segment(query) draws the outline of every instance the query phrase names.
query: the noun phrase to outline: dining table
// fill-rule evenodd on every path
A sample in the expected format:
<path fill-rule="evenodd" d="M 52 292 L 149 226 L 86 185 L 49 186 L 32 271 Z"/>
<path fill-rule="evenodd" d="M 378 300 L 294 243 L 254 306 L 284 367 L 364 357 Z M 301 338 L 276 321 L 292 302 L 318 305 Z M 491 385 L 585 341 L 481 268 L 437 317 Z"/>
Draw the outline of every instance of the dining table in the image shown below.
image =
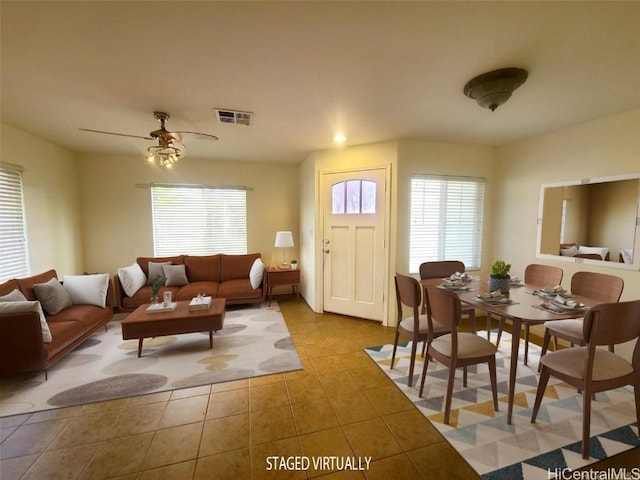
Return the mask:
<path fill-rule="evenodd" d="M 555 295 L 541 296 L 540 292 L 546 287 L 542 285 L 524 285 L 511 287 L 508 295 L 509 303 L 500 304 L 479 297 L 480 293 L 489 294 L 489 282 L 477 279 L 466 283 L 464 287 L 449 289 L 456 292 L 461 301 L 477 309 L 493 315 L 505 317 L 513 323 L 509 378 L 507 423 L 511 425 L 513 411 L 521 330 L 522 325 L 539 325 L 549 321 L 559 321 L 583 317 L 590 306 L 594 305 L 599 302 L 583 296 L 571 295 L 570 300 L 577 302 L 585 307 L 558 312 L 547 309 L 543 305 L 550 301 Z M 442 286 L 445 279 L 426 279 L 419 281 L 424 289 L 429 285 Z"/>

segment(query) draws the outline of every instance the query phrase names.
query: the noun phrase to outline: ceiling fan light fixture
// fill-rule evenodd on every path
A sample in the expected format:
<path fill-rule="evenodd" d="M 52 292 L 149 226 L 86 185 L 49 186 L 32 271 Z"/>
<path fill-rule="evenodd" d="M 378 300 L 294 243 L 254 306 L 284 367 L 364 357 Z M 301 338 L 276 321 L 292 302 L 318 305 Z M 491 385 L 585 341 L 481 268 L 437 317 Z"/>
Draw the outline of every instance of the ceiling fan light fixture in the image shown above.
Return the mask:
<path fill-rule="evenodd" d="M 481 107 L 489 109 L 493 111 L 508 100 L 514 91 L 524 83 L 528 77 L 528 72 L 520 68 L 511 67 L 496 70 L 479 75 L 468 82 L 465 86 L 463 91 L 466 96 L 475 100 Z"/>
<path fill-rule="evenodd" d="M 148 147 L 147 151 L 146 158 L 149 163 L 156 163 L 161 166 L 169 168 L 174 164 L 178 162 L 178 160 L 186 155 L 186 150 L 182 144 L 175 144 L 172 142 L 164 142 L 160 141 L 161 145 L 153 146 Z"/>

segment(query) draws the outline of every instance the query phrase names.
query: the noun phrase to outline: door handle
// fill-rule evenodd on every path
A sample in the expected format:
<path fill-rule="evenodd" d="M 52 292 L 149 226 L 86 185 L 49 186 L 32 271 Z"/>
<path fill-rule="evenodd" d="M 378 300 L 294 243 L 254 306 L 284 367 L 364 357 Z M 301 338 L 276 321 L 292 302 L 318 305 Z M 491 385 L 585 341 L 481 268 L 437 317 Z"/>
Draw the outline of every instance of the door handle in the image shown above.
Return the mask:
<path fill-rule="evenodd" d="M 325 250 L 324 248 L 324 253 L 329 253 L 330 251 L 327 247 Z"/>

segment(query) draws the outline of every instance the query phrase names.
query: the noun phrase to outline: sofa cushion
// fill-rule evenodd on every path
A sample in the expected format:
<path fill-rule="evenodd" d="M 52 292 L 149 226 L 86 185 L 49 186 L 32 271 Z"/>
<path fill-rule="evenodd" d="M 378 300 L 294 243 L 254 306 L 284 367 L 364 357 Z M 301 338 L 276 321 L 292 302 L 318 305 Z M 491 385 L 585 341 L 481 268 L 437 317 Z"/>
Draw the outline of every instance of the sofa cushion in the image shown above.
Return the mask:
<path fill-rule="evenodd" d="M 15 288 L 15 289 L 8 293 L 4 295 L 0 296 L 0 302 L 20 302 L 27 301 L 27 299 L 18 288 Z"/>
<path fill-rule="evenodd" d="M 147 285 L 152 285 L 159 276 L 163 285 L 166 281 L 166 277 L 164 273 L 163 266 L 167 265 L 171 265 L 170 261 L 165 262 L 148 262 L 148 266 Z"/>
<path fill-rule="evenodd" d="M 263 279 L 264 271 L 264 264 L 260 257 L 254 261 L 254 262 L 250 270 L 249 277 L 252 288 L 257 289 L 261 284 Z"/>
<path fill-rule="evenodd" d="M 52 341 L 52 336 L 40 302 L 36 301 L 10 301 L 6 302 L 0 302 L 0 314 L 13 313 L 21 313 L 36 312 L 39 316 L 43 342 L 48 343 Z"/>
<path fill-rule="evenodd" d="M 244 255 L 221 255 L 221 282 L 225 282 L 229 280 L 244 279 L 248 281 L 251 268 L 255 260 L 260 257 L 260 254 L 248 254 Z"/>
<path fill-rule="evenodd" d="M 49 326 L 52 336 L 55 341 L 44 345 L 45 349 L 47 352 L 47 358 L 50 359 L 65 349 L 83 335 L 84 328 L 82 324 L 74 321 L 68 322 L 52 322 Z"/>
<path fill-rule="evenodd" d="M 184 263 L 186 267 L 186 272 L 189 282 L 208 281 L 220 282 L 221 255 L 216 255 L 201 256 L 187 255 L 184 258 Z"/>
<path fill-rule="evenodd" d="M 217 299 L 220 284 L 219 282 L 207 281 L 199 281 L 197 282 L 192 282 L 180 288 L 178 292 L 175 296 L 176 300 L 191 300 L 199 294 L 203 294 L 205 296 L 210 296 Z"/>
<path fill-rule="evenodd" d="M 163 257 L 139 257 L 135 260 L 140 266 L 147 277 L 149 274 L 148 266 L 149 262 L 160 263 L 169 262 L 174 265 L 184 264 L 184 255 L 177 255 L 179 256 Z"/>
<path fill-rule="evenodd" d="M 122 287 L 127 296 L 131 297 L 142 287 L 146 284 L 146 276 L 142 269 L 138 263 L 135 263 L 127 267 L 118 268 L 118 276 Z"/>
<path fill-rule="evenodd" d="M 186 268 L 184 264 L 182 265 L 164 265 L 163 269 L 166 279 L 165 286 L 180 286 L 187 285 L 189 282 L 186 275 Z"/>
<path fill-rule="evenodd" d="M 52 269 L 36 275 L 19 279 L 17 279 L 20 289 L 25 296 L 29 300 L 37 300 L 36 294 L 33 289 L 33 284 L 39 284 L 44 283 L 48 281 L 53 278 L 57 279 L 57 275 L 55 270 Z"/>
<path fill-rule="evenodd" d="M 54 315 L 49 315 L 47 319 L 50 325 L 60 322 L 76 322 L 83 326 L 83 334 L 92 330 L 109 320 L 112 315 L 111 308 L 101 308 L 95 305 L 83 304 L 77 304 L 65 309 Z"/>
<path fill-rule="evenodd" d="M 243 279 L 229 280 L 221 283 L 218 292 L 218 298 L 227 298 L 235 300 L 240 300 L 258 298 L 262 296 L 262 289 L 253 289 L 248 278 Z"/>
<path fill-rule="evenodd" d="M 68 292 L 72 302 L 75 305 L 87 304 L 88 305 L 94 305 L 103 308 L 106 306 L 106 298 L 109 285 L 109 274 L 103 274 L 77 275 L 65 275 L 63 278 L 63 287 Z"/>
<path fill-rule="evenodd" d="M 18 281 L 16 279 L 12 279 L 0 284 L 0 296 L 3 296 L 8 294 L 12 292 L 12 291 L 20 288 L 19 285 Z"/>
<path fill-rule="evenodd" d="M 53 315 L 72 305 L 72 300 L 68 293 L 56 278 L 52 278 L 46 282 L 33 285 L 33 289 L 38 300 L 42 305 L 43 310 L 49 314 Z"/>

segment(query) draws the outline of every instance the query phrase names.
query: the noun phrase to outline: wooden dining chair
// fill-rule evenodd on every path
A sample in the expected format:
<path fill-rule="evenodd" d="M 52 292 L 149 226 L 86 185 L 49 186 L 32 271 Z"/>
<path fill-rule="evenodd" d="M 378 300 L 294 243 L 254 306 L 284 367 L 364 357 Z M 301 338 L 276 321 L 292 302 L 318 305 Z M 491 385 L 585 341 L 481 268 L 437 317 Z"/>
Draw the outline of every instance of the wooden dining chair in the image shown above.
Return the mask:
<path fill-rule="evenodd" d="M 634 386 L 636 418 L 640 426 L 640 340 L 640 300 L 626 302 L 599 304 L 589 309 L 584 318 L 582 335 L 585 340 L 585 346 L 558 350 L 547 354 L 541 357 L 542 369 L 532 412 L 531 423 L 535 422 L 550 375 L 556 377 L 582 391 L 583 409 L 582 448 L 582 458 L 589 458 L 590 419 L 592 397 L 597 393 L 629 385 Z M 631 363 L 621 356 L 598 346 L 620 344 L 636 339 Z"/>
<path fill-rule="evenodd" d="M 416 358 L 417 346 L 419 342 L 425 342 L 425 347 L 436 337 L 450 332 L 450 326 L 437 323 L 433 326 L 428 320 L 428 313 L 420 313 L 421 307 L 422 289 L 420 284 L 415 278 L 405 275 L 397 273 L 395 277 L 395 282 L 398 316 L 391 365 L 390 369 L 394 368 L 396 352 L 400 336 L 408 338 L 412 340 L 411 355 L 408 380 L 407 386 L 412 387 L 413 374 Z M 407 307 L 411 310 L 412 314 L 405 317 L 403 307 Z"/>
<path fill-rule="evenodd" d="M 458 326 L 461 316 L 462 308 L 460 300 L 455 293 L 430 285 L 427 289 L 428 301 L 427 305 L 428 311 L 427 317 L 429 324 L 436 328 L 437 324 L 449 329 L 450 333 L 438 336 L 427 345 L 427 356 L 436 360 L 449 368 L 444 418 L 444 423 L 449 424 L 450 414 L 455 376 L 455 372 L 458 367 L 464 367 L 463 378 L 463 387 L 467 387 L 467 366 L 483 363 L 488 363 L 495 412 L 498 411 L 496 365 L 496 346 L 487 340 L 473 333 L 458 332 Z M 422 398 L 427 371 L 430 362 L 425 360 L 421 380 L 419 395 Z"/>
<path fill-rule="evenodd" d="M 523 280 L 525 284 L 534 285 L 542 287 L 546 286 L 553 287 L 561 284 L 563 276 L 563 271 L 560 267 L 538 264 L 530 264 L 525 269 Z M 524 349 L 524 365 L 528 365 L 528 358 L 529 336 L 530 333 L 529 324 L 525 324 Z M 499 346 L 501 337 L 506 321 L 505 317 L 500 317 L 500 321 L 498 331 L 496 345 Z"/>
<path fill-rule="evenodd" d="M 587 297 L 598 303 L 614 303 L 619 301 L 624 287 L 624 282 L 622 278 L 613 275 L 581 271 L 573 275 L 571 281 L 571 293 Z M 585 345 L 585 339 L 583 335 L 583 318 L 558 321 L 549 321 L 544 323 L 545 329 L 542 345 L 541 355 L 546 354 L 551 338 L 553 337 L 556 351 L 558 339 L 563 339 L 572 345 Z M 609 350 L 613 352 L 613 344 Z"/>
<path fill-rule="evenodd" d="M 464 262 L 452 260 L 448 260 L 446 261 L 432 261 L 422 263 L 419 268 L 419 272 L 421 280 L 427 279 L 442 278 L 448 277 L 457 272 L 462 273 L 466 272 Z M 463 304 L 462 314 L 467 316 L 469 320 L 472 333 L 477 333 L 476 325 L 475 310 L 473 307 Z M 423 313 L 426 313 L 426 294 L 423 303 Z M 489 339 L 489 331 L 487 334 Z"/>

